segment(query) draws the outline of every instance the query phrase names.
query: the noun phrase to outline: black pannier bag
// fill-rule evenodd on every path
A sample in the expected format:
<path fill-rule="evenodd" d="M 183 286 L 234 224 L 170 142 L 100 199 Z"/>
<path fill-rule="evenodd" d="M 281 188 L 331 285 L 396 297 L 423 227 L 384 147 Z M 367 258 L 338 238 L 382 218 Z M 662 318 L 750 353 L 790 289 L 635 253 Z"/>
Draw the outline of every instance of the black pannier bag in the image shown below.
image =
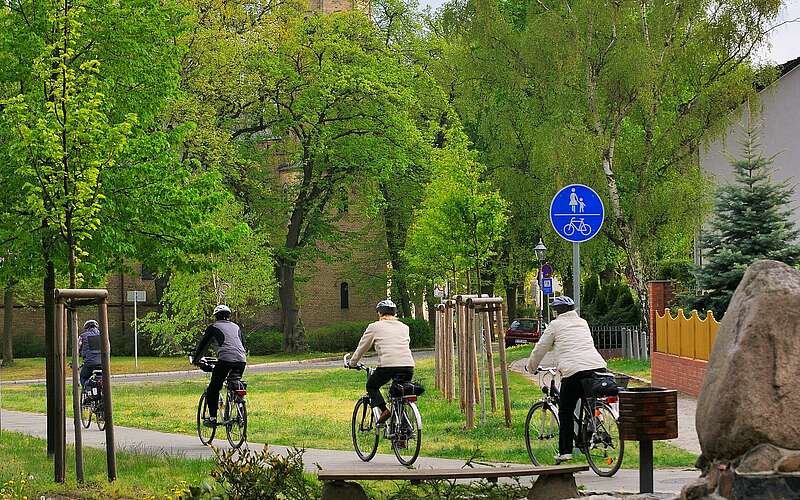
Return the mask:
<path fill-rule="evenodd" d="M 412 382 L 401 382 L 399 383 L 393 383 L 390 388 L 389 392 L 391 397 L 421 396 L 425 390 L 421 384 Z"/>
<path fill-rule="evenodd" d="M 613 373 L 595 372 L 592 377 L 583 379 L 581 382 L 585 396 L 590 397 L 606 397 L 618 395 L 619 389 L 615 382 Z"/>

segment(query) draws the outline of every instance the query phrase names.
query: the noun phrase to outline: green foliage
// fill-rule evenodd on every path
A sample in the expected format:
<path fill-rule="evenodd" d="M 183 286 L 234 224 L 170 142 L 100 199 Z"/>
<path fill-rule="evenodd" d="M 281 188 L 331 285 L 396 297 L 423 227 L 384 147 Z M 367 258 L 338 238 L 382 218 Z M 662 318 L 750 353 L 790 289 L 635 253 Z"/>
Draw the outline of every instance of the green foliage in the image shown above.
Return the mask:
<path fill-rule="evenodd" d="M 366 321 L 355 321 L 353 322 L 338 322 L 328 326 L 309 330 L 305 336 L 310 350 L 322 352 L 346 352 L 353 351 L 370 322 Z M 408 325 L 412 348 L 433 347 L 433 332 L 428 322 L 422 319 L 400 318 L 402 322 Z"/>
<path fill-rule="evenodd" d="M 742 158 L 731 161 L 735 177 L 734 183 L 720 187 L 716 195 L 715 212 L 711 231 L 703 236 L 702 241 L 706 263 L 696 271 L 697 283 L 703 295 L 694 299 L 692 305 L 699 310 L 713 310 L 717 319 L 722 317 L 747 267 L 759 259 L 773 259 L 795 266 L 800 261 L 800 247 L 795 243 L 800 233 L 792 219 L 793 210 L 791 200 L 794 189 L 787 181 L 775 182 L 772 177 L 774 157 L 764 157 L 760 151 L 757 128 L 750 126 L 747 130 L 742 146 Z"/>
<path fill-rule="evenodd" d="M 569 1 L 546 0 L 534 2 L 450 2 L 435 21 L 436 32 L 444 34 L 442 57 L 437 60 L 437 75 L 445 88 L 452 88 L 451 97 L 491 181 L 510 204 L 510 228 L 500 260 L 512 282 L 536 264 L 528 249 L 540 234 L 549 235 L 548 206 L 553 194 L 567 183 L 580 182 L 594 187 L 605 201 L 607 216 L 602 235 L 582 248 L 585 268 L 599 273 L 612 264 L 644 300 L 646 280 L 654 273 L 658 262 L 688 255 L 694 234 L 708 210 L 709 183 L 700 170 L 697 159 L 702 143 L 724 128 L 729 112 L 755 91 L 753 81 L 762 78 L 748 61 L 753 48 L 763 44 L 769 23 L 778 12 L 781 1 L 749 2 L 721 0 L 710 10 L 706 1 L 670 2 L 611 2 L 600 7 L 592 0 Z M 560 271 L 569 269 L 569 247 L 559 240 L 544 238 Z"/>
<path fill-rule="evenodd" d="M 423 319 L 405 318 L 399 319 L 409 327 L 410 341 L 411 348 L 416 348 L 433 347 L 434 343 L 434 334 L 429 322 Z"/>
<path fill-rule="evenodd" d="M 270 453 L 265 447 L 259 452 L 248 450 L 229 450 L 223 451 L 215 448 L 215 465 L 211 475 L 217 482 L 225 498 L 240 499 L 309 499 L 318 498 L 321 494 L 321 484 L 305 474 L 302 455 L 303 450 L 291 449 L 287 457 Z"/>
<path fill-rule="evenodd" d="M 250 355 L 265 355 L 279 353 L 282 351 L 282 340 L 283 336 L 282 332 L 276 329 L 267 329 L 263 330 L 259 330 L 246 334 L 246 345 Z"/>
<path fill-rule="evenodd" d="M 246 330 L 248 322 L 264 307 L 273 304 L 275 286 L 272 253 L 263 234 L 254 233 L 246 226 L 239 224 L 231 235 L 235 238 L 228 248 L 218 253 L 197 256 L 191 261 L 192 269 L 178 270 L 169 275 L 169 283 L 160 300 L 164 311 L 150 313 L 140 320 L 140 328 L 151 337 L 154 345 L 163 352 L 179 352 L 195 343 L 208 322 L 214 307 L 221 302 L 230 306 L 234 314 L 233 318 Z M 214 221 L 223 228 L 228 220 L 242 218 L 241 208 L 235 205 L 225 207 L 214 215 Z"/>
<path fill-rule="evenodd" d="M 637 305 L 631 290 L 626 284 L 613 282 L 601 284 L 599 276 L 593 275 L 586 280 L 583 286 L 581 300 L 581 314 L 591 325 L 639 325 L 640 309 Z"/>
<path fill-rule="evenodd" d="M 476 155 L 468 149 L 468 140 L 459 131 L 452 131 L 447 142 L 447 147 L 433 152 L 433 176 L 425 191 L 425 196 L 420 207 L 416 211 L 410 232 L 406 253 L 414 278 L 418 283 L 429 284 L 431 279 L 445 280 L 457 271 L 477 270 L 494 255 L 494 249 L 506 228 L 507 218 L 507 205 L 498 192 L 481 178 L 486 169 L 476 161 Z"/>
<path fill-rule="evenodd" d="M 185 27 L 173 2 L 151 3 L 138 0 L 108 3 L 91 0 L 69 0 L 65 2 L 23 0 L 0 10 L 0 59 L 9 63 L 0 65 L 0 177 L 10 180 L 0 206 L 0 244 L 5 255 L 12 255 L 17 275 L 39 278 L 44 261 L 55 262 L 58 274 L 69 275 L 71 286 L 91 286 L 103 281 L 111 270 L 125 269 L 126 259 L 139 260 L 154 270 L 185 264 L 187 257 L 224 248 L 226 232 L 204 222 L 224 198 L 216 172 L 203 168 L 197 160 L 187 161 L 173 148 L 188 128 L 182 121 L 162 128 L 160 119 L 174 98 L 179 80 L 179 65 L 182 49 L 174 42 Z"/>

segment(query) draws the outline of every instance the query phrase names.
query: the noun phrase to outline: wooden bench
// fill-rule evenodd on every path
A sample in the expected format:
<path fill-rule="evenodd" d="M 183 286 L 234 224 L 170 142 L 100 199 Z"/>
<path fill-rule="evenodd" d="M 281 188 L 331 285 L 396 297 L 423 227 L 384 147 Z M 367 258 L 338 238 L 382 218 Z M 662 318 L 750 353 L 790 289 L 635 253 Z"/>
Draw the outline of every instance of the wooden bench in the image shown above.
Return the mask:
<path fill-rule="evenodd" d="M 579 496 L 573 475 L 578 472 L 588 471 L 589 467 L 585 465 L 565 465 L 561 466 L 507 466 L 451 469 L 427 469 L 384 468 L 340 469 L 320 470 L 317 477 L 325 483 L 321 500 L 363 500 L 368 498 L 361 486 L 349 481 L 372 481 L 376 480 L 409 481 L 413 484 L 418 484 L 424 481 L 483 479 L 495 483 L 501 478 L 538 476 L 529 494 L 529 498 L 553 500 L 561 498 L 570 498 Z"/>

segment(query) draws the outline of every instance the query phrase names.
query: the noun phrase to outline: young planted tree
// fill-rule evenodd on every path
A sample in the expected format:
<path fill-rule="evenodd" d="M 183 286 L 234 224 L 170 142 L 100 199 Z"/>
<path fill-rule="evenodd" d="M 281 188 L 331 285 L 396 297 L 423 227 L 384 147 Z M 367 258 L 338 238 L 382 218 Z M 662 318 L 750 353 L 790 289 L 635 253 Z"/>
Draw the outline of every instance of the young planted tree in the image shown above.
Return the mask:
<path fill-rule="evenodd" d="M 47 357 L 52 360 L 55 330 L 52 308 L 57 269 L 65 269 L 71 287 L 100 282 L 110 270 L 123 268 L 126 257 L 146 261 L 151 267 L 164 266 L 188 252 L 200 253 L 219 244 L 219 236 L 203 219 L 221 199 L 214 175 L 182 161 L 171 147 L 181 127 L 162 132 L 157 119 L 177 90 L 179 50 L 173 42 L 181 28 L 174 6 L 168 2 L 154 4 L 135 0 L 110 3 L 91 0 L 13 0 L 0 8 L 0 58 L 11 63 L 0 66 L 0 168 L 3 179 L 11 179 L 14 187 L 2 207 L 0 234 L 13 234 L 0 244 L 0 249 L 42 269 Z M 48 362 L 48 409 L 53 398 L 52 363 Z"/>
<path fill-rule="evenodd" d="M 432 164 L 434 173 L 420 208 L 416 211 L 409 238 L 407 254 L 417 280 L 431 289 L 434 280 L 456 279 L 460 272 L 474 272 L 475 279 L 473 285 L 477 291 L 481 286 L 480 278 L 482 268 L 494 254 L 493 250 L 504 232 L 507 222 L 507 204 L 487 182 L 480 180 L 484 169 L 475 159 L 476 154 L 468 149 L 468 143 L 462 133 L 452 130 L 447 147 L 434 152 Z"/>
<path fill-rule="evenodd" d="M 717 319 L 723 316 L 734 292 L 749 265 L 760 259 L 774 259 L 793 266 L 800 262 L 800 246 L 796 244 L 800 231 L 792 220 L 793 209 L 791 203 L 793 188 L 787 181 L 777 182 L 772 180 L 774 157 L 764 157 L 760 150 L 757 128 L 749 127 L 743 140 L 741 158 L 733 160 L 734 182 L 720 187 L 717 192 L 714 217 L 710 223 L 711 230 L 702 237 L 705 264 L 696 271 L 697 284 L 703 294 L 695 300 L 694 307 L 701 310 L 713 310 Z"/>

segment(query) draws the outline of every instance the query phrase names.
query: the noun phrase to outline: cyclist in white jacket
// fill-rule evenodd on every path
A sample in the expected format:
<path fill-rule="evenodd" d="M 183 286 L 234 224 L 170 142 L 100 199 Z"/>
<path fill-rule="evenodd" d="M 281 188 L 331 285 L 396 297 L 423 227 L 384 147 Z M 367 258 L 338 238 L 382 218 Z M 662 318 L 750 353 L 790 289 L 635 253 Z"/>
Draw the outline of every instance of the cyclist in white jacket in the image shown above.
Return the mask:
<path fill-rule="evenodd" d="M 584 396 L 582 380 L 593 377 L 596 371 L 605 371 L 607 364 L 595 347 L 588 323 L 574 311 L 575 304 L 571 297 L 559 296 L 554 299 L 552 305 L 558 316 L 547 327 L 537 344 L 528 361 L 528 371 L 536 372 L 542 359 L 548 352 L 553 351 L 557 360 L 557 367 L 561 374 L 559 414 L 560 429 L 559 438 L 559 455 L 555 456 L 557 463 L 572 459 L 572 454 L 574 439 L 573 414 L 580 398 Z"/>
<path fill-rule="evenodd" d="M 386 298 L 377 304 L 376 309 L 379 320 L 369 325 L 363 335 L 356 350 L 349 359 L 348 368 L 355 368 L 365 353 L 373 346 L 378 355 L 378 366 L 367 381 L 366 388 L 372 407 L 380 408 L 382 412 L 378 420 L 379 425 L 384 422 L 392 415 L 381 393 L 381 387 L 390 381 L 395 380 L 403 382 L 410 382 L 413 376 L 415 364 L 410 347 L 410 338 L 409 327 L 396 318 L 397 308 L 394 302 Z"/>

